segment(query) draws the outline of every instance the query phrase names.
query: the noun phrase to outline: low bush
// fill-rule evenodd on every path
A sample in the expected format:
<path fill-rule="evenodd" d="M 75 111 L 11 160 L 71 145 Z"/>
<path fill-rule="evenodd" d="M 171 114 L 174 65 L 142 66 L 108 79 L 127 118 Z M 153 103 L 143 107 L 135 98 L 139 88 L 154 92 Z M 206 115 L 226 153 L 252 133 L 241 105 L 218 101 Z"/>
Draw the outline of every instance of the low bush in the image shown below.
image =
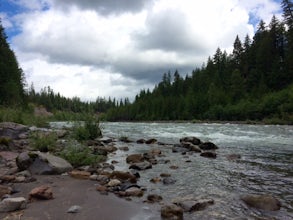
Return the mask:
<path fill-rule="evenodd" d="M 91 117 L 89 116 L 87 117 L 86 117 L 84 122 L 80 122 L 75 125 L 73 129 L 73 136 L 76 140 L 80 141 L 89 140 L 94 140 L 94 139 L 102 136 L 102 133 L 99 122 L 95 117 Z"/>
<path fill-rule="evenodd" d="M 56 151 L 57 141 L 57 135 L 54 133 L 50 133 L 36 132 L 31 135 L 30 140 L 32 146 L 34 150 L 38 150 L 42 152 L 46 152 L 51 151 L 49 152 L 54 152 Z"/>
<path fill-rule="evenodd" d="M 88 165 L 94 166 L 101 162 L 105 161 L 106 157 L 102 155 L 97 155 L 93 154 L 90 148 L 82 145 L 80 143 L 76 142 L 69 142 L 65 148 L 59 153 L 60 156 L 69 162 L 72 166 L 77 167 L 81 166 Z"/>

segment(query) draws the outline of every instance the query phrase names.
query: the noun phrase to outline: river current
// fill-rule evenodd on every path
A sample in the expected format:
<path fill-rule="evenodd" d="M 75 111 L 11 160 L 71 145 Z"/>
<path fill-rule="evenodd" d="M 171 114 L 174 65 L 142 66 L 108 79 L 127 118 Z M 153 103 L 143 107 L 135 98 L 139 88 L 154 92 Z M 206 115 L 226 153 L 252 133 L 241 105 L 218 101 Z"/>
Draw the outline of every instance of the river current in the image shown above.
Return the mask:
<path fill-rule="evenodd" d="M 117 170 L 128 170 L 128 166 L 125 161 L 125 155 L 135 153 L 143 153 L 158 147 L 170 162 L 154 165 L 152 169 L 140 171 L 141 177 L 138 184 L 147 187 L 147 194 L 157 194 L 162 196 L 164 202 L 171 201 L 175 198 L 188 196 L 193 197 L 211 198 L 216 202 L 203 211 L 184 214 L 184 219 L 280 219 L 285 220 L 293 219 L 293 126 L 265 125 L 229 124 L 181 123 L 135 123 L 119 122 L 112 123 L 108 122 L 101 125 L 104 136 L 117 138 L 127 137 L 131 140 L 155 138 L 160 142 L 171 144 L 162 146 L 131 143 L 119 143 L 120 145 L 130 147 L 128 152 L 118 150 L 115 154 L 110 155 L 109 162 L 116 159 L 119 163 L 115 165 Z M 172 153 L 172 144 L 179 143 L 179 139 L 186 136 L 194 136 L 204 141 L 211 141 L 219 147 L 216 159 L 200 157 L 199 154 L 183 155 L 179 153 Z M 239 197 L 247 194 L 269 194 L 279 199 L 282 204 L 281 210 L 272 212 L 259 210 L 247 207 Z M 161 183 L 154 184 L 149 181 L 155 177 L 159 177 L 161 173 L 168 173 L 176 180 L 175 184 L 167 186 Z M 145 210 L 146 214 L 144 219 L 159 219 L 159 206 L 153 205 L 149 210 Z M 226 158 L 231 154 L 238 154 L 242 156 L 239 160 L 231 161 Z M 179 168 L 175 170 L 170 169 L 171 164 Z"/>
<path fill-rule="evenodd" d="M 139 184 L 147 186 L 149 193 L 155 193 L 160 195 L 167 201 L 179 197 L 189 196 L 211 198 L 215 200 L 215 204 L 205 210 L 186 215 L 184 219 L 255 219 L 262 217 L 281 219 L 293 219 L 293 126 L 263 125 L 223 124 L 165 123 L 103 123 L 103 135 L 113 137 L 127 137 L 133 140 L 155 138 L 160 142 L 172 144 L 179 143 L 179 139 L 186 136 L 194 136 L 199 138 L 203 141 L 211 141 L 219 147 L 216 160 L 201 157 L 197 154 L 186 156 L 176 153 L 172 153 L 170 148 L 166 146 L 159 147 L 171 162 L 170 164 L 156 164 L 152 169 L 144 171 Z M 282 204 L 281 210 L 274 212 L 266 212 L 246 207 L 239 198 L 246 194 L 271 194 L 280 200 Z M 149 180 L 165 172 L 170 173 L 176 180 L 175 185 L 152 184 Z M 128 154 L 148 151 L 150 147 L 146 145 L 138 145 L 133 143 Z M 127 170 L 124 157 L 119 152 L 110 159 L 118 160 L 123 157 L 116 169 Z M 230 154 L 240 154 L 242 159 L 235 161 L 229 161 L 226 156 Z M 178 166 L 178 170 L 170 170 L 170 165 Z"/>

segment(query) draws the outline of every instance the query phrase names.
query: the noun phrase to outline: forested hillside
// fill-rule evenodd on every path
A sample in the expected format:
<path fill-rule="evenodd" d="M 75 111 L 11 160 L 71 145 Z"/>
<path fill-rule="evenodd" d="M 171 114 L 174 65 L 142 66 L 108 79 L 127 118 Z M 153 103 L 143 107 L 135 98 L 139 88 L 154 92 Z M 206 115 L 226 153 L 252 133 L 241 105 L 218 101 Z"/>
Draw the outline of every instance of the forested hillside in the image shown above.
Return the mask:
<path fill-rule="evenodd" d="M 293 123 L 293 29 L 292 2 L 284 0 L 282 3 L 284 14 L 284 21 L 279 21 L 274 15 L 268 25 L 261 21 L 252 40 L 247 36 L 242 42 L 237 35 L 234 44 L 234 49 L 230 55 L 218 48 L 213 56 L 208 58 L 207 63 L 201 68 L 197 68 L 189 75 L 182 77 L 178 71 L 165 73 L 163 74 L 162 81 L 155 87 L 153 91 L 143 90 L 136 97 L 134 103 L 125 105 L 111 109 L 107 114 L 108 120 L 189 120 L 193 119 L 214 120 L 280 120 L 289 123 Z"/>

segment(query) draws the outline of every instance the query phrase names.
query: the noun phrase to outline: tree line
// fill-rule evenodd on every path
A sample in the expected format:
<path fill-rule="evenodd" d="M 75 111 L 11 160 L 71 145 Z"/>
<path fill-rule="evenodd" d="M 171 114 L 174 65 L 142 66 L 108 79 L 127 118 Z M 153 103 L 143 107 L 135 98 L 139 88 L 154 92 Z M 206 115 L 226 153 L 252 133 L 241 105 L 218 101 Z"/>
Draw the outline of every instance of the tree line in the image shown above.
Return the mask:
<path fill-rule="evenodd" d="M 107 120 L 190 120 L 194 119 L 207 120 L 249 120 L 280 119 L 289 123 L 293 121 L 293 20 L 292 13 L 293 9 L 291 1 L 282 0 L 283 14 L 283 21 L 278 20 L 274 15 L 267 26 L 264 21 L 260 21 L 256 32 L 252 40 L 247 34 L 243 43 L 237 35 L 233 45 L 233 50 L 230 54 L 218 48 L 213 56 L 208 58 L 207 63 L 200 68 L 194 69 L 191 74 L 182 77 L 178 71 L 164 73 L 161 82 L 156 85 L 153 91 L 147 90 L 141 90 L 132 104 L 116 107 L 109 110 L 107 114 Z"/>

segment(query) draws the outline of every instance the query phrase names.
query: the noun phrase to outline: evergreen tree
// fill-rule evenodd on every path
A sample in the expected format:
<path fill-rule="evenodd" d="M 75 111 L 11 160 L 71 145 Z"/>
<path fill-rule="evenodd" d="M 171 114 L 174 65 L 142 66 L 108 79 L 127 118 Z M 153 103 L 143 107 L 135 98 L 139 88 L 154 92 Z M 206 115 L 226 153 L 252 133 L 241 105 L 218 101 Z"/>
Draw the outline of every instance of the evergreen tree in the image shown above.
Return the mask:
<path fill-rule="evenodd" d="M 7 42 L 7 37 L 4 30 L 0 19 L 0 105 L 13 105 L 24 104 L 25 102 L 24 97 L 25 99 L 24 92 L 24 72 L 20 69 L 14 53 L 10 48 Z"/>

